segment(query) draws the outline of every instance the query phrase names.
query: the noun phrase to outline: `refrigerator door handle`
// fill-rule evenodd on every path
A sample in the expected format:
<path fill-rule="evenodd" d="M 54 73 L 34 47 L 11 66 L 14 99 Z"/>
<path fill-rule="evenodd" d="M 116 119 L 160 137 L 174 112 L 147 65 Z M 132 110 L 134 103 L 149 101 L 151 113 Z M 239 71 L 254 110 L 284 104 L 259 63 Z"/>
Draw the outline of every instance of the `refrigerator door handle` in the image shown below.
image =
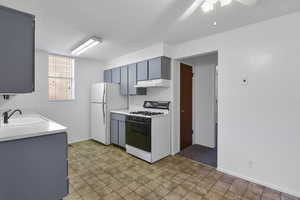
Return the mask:
<path fill-rule="evenodd" d="M 106 91 L 106 87 L 104 86 L 103 94 L 102 99 L 102 105 L 103 119 L 103 121 L 104 125 L 106 121 L 105 116 L 105 100 L 104 102 L 105 98 L 106 93 L 105 95 Z"/>

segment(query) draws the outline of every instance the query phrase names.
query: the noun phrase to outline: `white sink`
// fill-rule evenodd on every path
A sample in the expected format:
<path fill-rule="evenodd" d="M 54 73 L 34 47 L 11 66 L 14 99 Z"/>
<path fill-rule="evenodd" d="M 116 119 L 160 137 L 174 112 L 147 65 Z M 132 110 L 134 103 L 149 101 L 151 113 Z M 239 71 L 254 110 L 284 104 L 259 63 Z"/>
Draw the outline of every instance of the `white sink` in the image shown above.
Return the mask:
<path fill-rule="evenodd" d="M 45 122 L 47 121 L 39 116 L 31 116 L 21 115 L 20 117 L 16 117 L 12 118 L 9 119 L 7 124 L 4 124 L 2 120 L 1 125 L 3 127 L 11 127 L 26 126 L 41 123 Z"/>
<path fill-rule="evenodd" d="M 4 119 L 0 120 L 0 142 L 13 140 L 18 139 L 34 137 L 39 136 L 52 134 L 66 132 L 67 128 L 41 115 L 33 113 L 25 113 L 27 114 L 19 115 L 15 115 L 11 118 L 8 120 L 8 124 L 3 124 L 3 120 Z"/>

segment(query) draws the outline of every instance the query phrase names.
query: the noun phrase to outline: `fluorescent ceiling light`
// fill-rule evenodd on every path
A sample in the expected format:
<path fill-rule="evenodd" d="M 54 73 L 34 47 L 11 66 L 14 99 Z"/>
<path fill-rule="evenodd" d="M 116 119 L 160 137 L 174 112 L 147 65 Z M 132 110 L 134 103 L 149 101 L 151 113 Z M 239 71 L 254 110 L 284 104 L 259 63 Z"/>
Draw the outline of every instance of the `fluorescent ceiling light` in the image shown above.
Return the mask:
<path fill-rule="evenodd" d="M 91 48 L 97 45 L 102 42 L 100 38 L 94 37 L 92 37 L 90 38 L 84 42 L 82 43 L 77 47 L 72 50 L 72 55 L 78 56 L 79 55 Z"/>

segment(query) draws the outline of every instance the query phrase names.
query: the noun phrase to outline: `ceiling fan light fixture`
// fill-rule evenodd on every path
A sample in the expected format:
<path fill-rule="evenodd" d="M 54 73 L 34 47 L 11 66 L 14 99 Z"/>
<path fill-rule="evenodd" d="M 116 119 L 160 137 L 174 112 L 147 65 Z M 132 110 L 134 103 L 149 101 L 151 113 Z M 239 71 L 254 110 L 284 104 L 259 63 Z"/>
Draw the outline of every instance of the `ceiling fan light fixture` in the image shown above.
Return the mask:
<path fill-rule="evenodd" d="M 214 4 L 210 2 L 206 1 L 202 4 L 202 6 L 201 7 L 203 12 L 205 12 L 206 13 L 211 11 L 214 10 Z"/>
<path fill-rule="evenodd" d="M 226 6 L 232 3 L 232 0 L 219 0 L 221 5 L 221 7 L 222 7 Z"/>

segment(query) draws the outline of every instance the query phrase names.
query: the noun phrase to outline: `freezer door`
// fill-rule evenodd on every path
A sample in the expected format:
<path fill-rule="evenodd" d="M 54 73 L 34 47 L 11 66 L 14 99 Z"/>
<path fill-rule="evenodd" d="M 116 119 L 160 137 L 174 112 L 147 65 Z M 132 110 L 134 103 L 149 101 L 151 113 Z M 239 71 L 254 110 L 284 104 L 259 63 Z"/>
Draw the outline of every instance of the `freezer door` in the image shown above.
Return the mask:
<path fill-rule="evenodd" d="M 106 84 L 104 83 L 96 83 L 98 84 L 93 84 L 91 87 L 91 102 L 99 102 L 97 103 L 101 102 L 102 104 L 102 102 L 106 103 Z"/>
<path fill-rule="evenodd" d="M 108 126 L 107 128 L 106 104 L 100 103 L 91 103 L 91 133 L 92 139 L 93 139 L 104 144 L 108 144 L 110 143 L 110 139 L 107 134 L 108 132 L 107 130 Z"/>
<path fill-rule="evenodd" d="M 120 85 L 118 84 L 107 84 L 106 97 L 108 99 L 107 103 L 108 107 L 108 111 L 113 110 L 123 109 L 127 108 L 127 98 L 126 96 L 122 96 L 120 92 Z"/>

